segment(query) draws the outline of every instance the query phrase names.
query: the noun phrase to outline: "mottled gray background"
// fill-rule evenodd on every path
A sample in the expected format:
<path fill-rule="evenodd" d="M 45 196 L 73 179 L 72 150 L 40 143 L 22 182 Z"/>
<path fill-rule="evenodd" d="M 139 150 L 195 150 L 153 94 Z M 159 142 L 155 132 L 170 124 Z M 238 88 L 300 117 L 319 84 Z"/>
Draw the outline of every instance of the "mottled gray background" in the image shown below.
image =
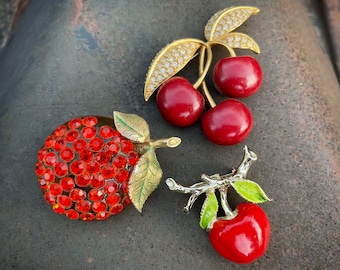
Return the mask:
<path fill-rule="evenodd" d="M 266 1 L 193 1 L 157 0 L 139 1 L 71 1 L 32 0 L 13 32 L 7 44 L 0 52 L 0 181 L 1 185 L 0 206 L 0 257 L 2 269 L 336 269 L 340 264 L 340 105 L 340 91 L 333 69 L 305 9 L 299 1 L 290 0 Z M 184 129 L 171 126 L 163 120 L 157 110 L 154 96 L 148 103 L 144 102 L 143 93 L 145 75 L 153 57 L 160 49 L 173 40 L 186 37 L 203 38 L 203 29 L 208 19 L 217 11 L 230 5 L 253 5 L 262 9 L 259 14 L 249 19 L 239 30 L 252 36 L 259 44 L 262 53 L 257 58 L 263 67 L 264 81 L 261 90 L 255 95 L 244 100 L 253 112 L 255 123 L 253 131 L 245 143 L 260 156 L 249 173 L 249 178 L 258 182 L 274 201 L 263 205 L 271 221 L 272 235 L 268 251 L 261 259 L 248 266 L 240 266 L 224 260 L 212 249 L 207 234 L 199 228 L 199 213 L 202 200 L 197 201 L 189 215 L 180 212 L 189 196 L 170 192 L 163 181 L 147 202 L 141 215 L 131 206 L 118 216 L 103 222 L 77 222 L 55 214 L 45 202 L 38 185 L 34 171 L 37 153 L 45 138 L 55 127 L 73 117 L 90 114 L 110 116 L 113 110 L 137 113 L 149 121 L 153 138 L 176 135 L 181 137 L 183 142 L 177 149 L 158 149 L 158 157 L 164 172 L 164 179 L 171 176 L 185 185 L 194 183 L 203 171 L 208 174 L 227 172 L 241 161 L 243 144 L 230 147 L 216 146 L 205 139 L 198 124 Z M 181 73 L 192 81 L 197 78 L 195 61 Z M 231 194 L 233 207 L 241 200 L 235 194 Z M 221 57 L 224 52 L 216 50 L 215 57 Z M 214 95 L 217 102 L 224 98 Z"/>

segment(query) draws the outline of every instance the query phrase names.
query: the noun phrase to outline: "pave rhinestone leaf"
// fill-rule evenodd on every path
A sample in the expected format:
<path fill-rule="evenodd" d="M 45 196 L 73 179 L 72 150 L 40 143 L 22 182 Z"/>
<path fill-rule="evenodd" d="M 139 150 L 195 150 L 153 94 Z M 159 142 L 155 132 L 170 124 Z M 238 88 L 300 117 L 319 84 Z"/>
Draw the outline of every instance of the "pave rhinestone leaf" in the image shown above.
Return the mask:
<path fill-rule="evenodd" d="M 215 43 L 220 43 L 218 44 L 226 45 L 232 48 L 241 49 L 249 49 L 255 53 L 258 54 L 260 53 L 260 49 L 257 43 L 249 36 L 245 34 L 236 32 L 231 32 L 233 33 L 230 33 L 225 37 L 221 39 L 216 40 Z"/>
<path fill-rule="evenodd" d="M 146 121 L 141 117 L 135 114 L 128 114 L 115 111 L 114 112 L 113 114 L 114 118 L 114 123 L 118 131 L 125 137 L 129 139 L 134 142 L 149 142 L 150 140 L 150 136 L 149 127 Z"/>
<path fill-rule="evenodd" d="M 222 38 L 245 22 L 250 16 L 259 12 L 259 8 L 248 6 L 238 6 L 240 7 L 227 8 L 216 13 L 210 18 L 205 28 L 204 32 L 205 38 L 209 41 L 214 41 Z"/>
<path fill-rule="evenodd" d="M 202 41 L 195 39 L 185 38 L 187 39 L 176 40 L 169 44 L 165 47 L 156 55 L 151 64 L 148 71 L 146 78 L 144 90 L 144 97 L 146 102 L 161 84 L 173 76 L 187 65 L 187 64 L 194 56 L 196 52 L 202 45 Z"/>
<path fill-rule="evenodd" d="M 151 193 L 156 189 L 160 182 L 162 175 L 162 170 L 156 156 L 156 154 L 153 148 L 150 148 L 146 153 L 141 156 L 132 173 L 130 177 L 129 184 L 129 196 L 136 209 L 141 212 L 144 204 Z"/>

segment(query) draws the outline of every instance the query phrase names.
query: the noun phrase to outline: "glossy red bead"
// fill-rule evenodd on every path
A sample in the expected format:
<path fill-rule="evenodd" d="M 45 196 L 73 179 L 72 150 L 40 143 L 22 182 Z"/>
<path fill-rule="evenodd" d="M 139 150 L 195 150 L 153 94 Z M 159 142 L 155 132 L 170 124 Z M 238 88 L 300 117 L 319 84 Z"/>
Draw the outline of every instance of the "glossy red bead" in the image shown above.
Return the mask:
<path fill-rule="evenodd" d="M 201 124 L 203 132 L 208 139 L 213 142 L 220 145 L 231 145 L 239 143 L 246 139 L 250 132 L 252 128 L 253 124 L 253 120 L 252 115 L 248 107 L 242 102 L 238 100 L 234 99 L 227 99 L 216 105 L 217 106 L 207 111 L 203 117 Z"/>

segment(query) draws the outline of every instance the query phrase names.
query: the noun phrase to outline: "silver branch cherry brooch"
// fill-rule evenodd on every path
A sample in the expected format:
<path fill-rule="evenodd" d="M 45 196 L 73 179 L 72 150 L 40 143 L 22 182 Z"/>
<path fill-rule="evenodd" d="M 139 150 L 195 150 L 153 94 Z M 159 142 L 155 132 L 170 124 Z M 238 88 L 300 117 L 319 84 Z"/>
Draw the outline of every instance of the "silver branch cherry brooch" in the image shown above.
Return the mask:
<path fill-rule="evenodd" d="M 257 155 L 245 146 L 244 151 L 244 157 L 240 165 L 229 173 L 224 175 L 216 174 L 209 176 L 205 174 L 201 175 L 202 182 L 196 183 L 188 187 L 184 187 L 171 178 L 167 178 L 166 183 L 170 190 L 187 194 L 191 194 L 186 205 L 183 209 L 187 214 L 196 200 L 201 194 L 205 194 L 206 198 L 201 209 L 200 218 L 200 224 L 201 228 L 209 232 L 210 241 L 215 250 L 222 256 L 234 262 L 243 264 L 251 262 L 263 255 L 266 251 L 268 247 L 270 236 L 270 224 L 266 213 L 256 204 L 265 202 L 270 200 L 260 186 L 256 183 L 247 179 L 247 173 L 252 164 L 257 160 Z M 232 187 L 241 197 L 247 201 L 242 203 L 237 206 L 236 210 L 232 210 L 228 203 L 227 192 L 229 187 Z M 219 203 L 225 214 L 218 217 Z M 217 199 L 216 192 L 220 194 L 220 200 Z"/>

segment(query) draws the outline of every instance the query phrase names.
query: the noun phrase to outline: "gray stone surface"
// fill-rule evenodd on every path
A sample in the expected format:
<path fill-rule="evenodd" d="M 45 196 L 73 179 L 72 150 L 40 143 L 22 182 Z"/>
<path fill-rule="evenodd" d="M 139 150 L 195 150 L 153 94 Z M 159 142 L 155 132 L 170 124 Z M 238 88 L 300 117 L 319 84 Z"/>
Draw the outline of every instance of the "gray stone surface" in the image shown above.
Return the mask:
<path fill-rule="evenodd" d="M 334 269 L 340 264 L 340 196 L 340 126 L 339 87 L 328 59 L 321 49 L 317 37 L 305 11 L 298 1 L 217 1 L 73 1 L 33 0 L 18 24 L 9 43 L 0 53 L 0 181 L 1 185 L 0 206 L 1 268 L 8 269 Z M 175 149 L 160 149 L 157 154 L 166 177 L 172 177 L 186 185 L 192 184 L 203 173 L 227 172 L 241 161 L 243 144 L 230 147 L 216 146 L 206 140 L 198 124 L 184 129 L 171 126 L 162 119 L 157 110 L 154 97 L 147 104 L 143 98 L 144 78 L 151 60 L 162 47 L 173 40 L 185 37 L 203 38 L 203 28 L 210 16 L 219 10 L 229 6 L 251 4 L 259 7 L 261 12 L 250 19 L 240 30 L 252 36 L 260 45 L 261 53 L 257 58 L 263 67 L 264 83 L 259 93 L 244 100 L 254 113 L 255 127 L 246 142 L 260 157 L 249 173 L 249 178 L 258 182 L 275 201 L 262 205 L 271 220 L 272 234 L 269 249 L 265 256 L 249 266 L 239 266 L 224 260 L 211 247 L 206 233 L 198 227 L 199 213 L 202 200 L 196 202 L 189 216 L 180 212 L 187 199 L 186 195 L 169 192 L 163 181 L 147 202 L 142 215 L 130 207 L 118 216 L 103 222 L 76 222 L 55 214 L 45 202 L 37 184 L 34 170 L 37 153 L 45 138 L 54 128 L 72 117 L 91 114 L 110 116 L 113 110 L 137 113 L 149 121 L 153 138 L 176 135 L 182 138 L 183 144 Z M 196 68 L 193 63 L 184 73 L 193 82 L 196 77 Z M 241 200 L 237 196 L 232 195 L 233 207 Z M 217 102 L 223 98 L 216 95 Z"/>

